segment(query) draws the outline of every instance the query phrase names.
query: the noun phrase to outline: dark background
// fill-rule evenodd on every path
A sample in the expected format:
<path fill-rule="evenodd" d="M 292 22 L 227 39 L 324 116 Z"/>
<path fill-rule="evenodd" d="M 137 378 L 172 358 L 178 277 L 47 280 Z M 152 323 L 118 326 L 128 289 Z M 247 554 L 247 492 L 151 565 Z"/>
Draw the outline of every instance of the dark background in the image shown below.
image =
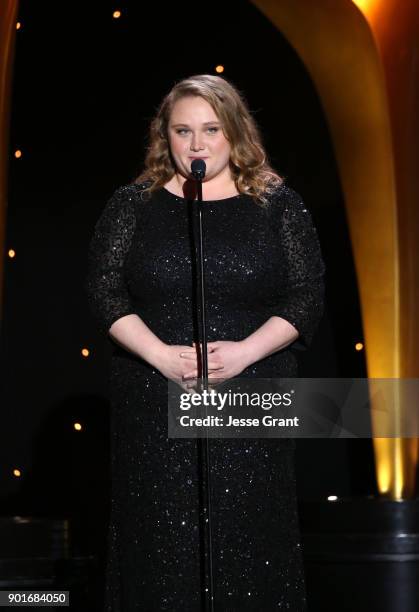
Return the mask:
<path fill-rule="evenodd" d="M 102 536 L 108 502 L 109 443 L 108 438 L 107 366 L 112 344 L 97 334 L 83 291 L 88 243 L 97 219 L 107 199 L 117 187 L 133 180 L 141 170 L 148 125 L 161 99 L 177 80 L 198 73 L 215 73 L 216 64 L 225 65 L 224 75 L 244 93 L 261 130 L 272 164 L 303 197 L 316 222 L 327 269 L 327 309 L 311 350 L 302 355 L 301 375 L 316 377 L 365 377 L 364 353 L 353 348 L 363 337 L 357 289 L 340 183 L 326 119 L 310 76 L 290 44 L 254 6 L 245 1 L 207 2 L 201 10 L 196 3 L 142 3 L 138 2 L 40 3 L 21 1 L 14 71 L 9 166 L 10 172 L 6 251 L 13 247 L 17 257 L 6 260 L 1 348 L 3 380 L 1 393 L 0 474 L 0 514 L 67 516 L 73 520 L 75 541 L 81 551 L 95 551 Z M 299 499 L 325 499 L 326 495 L 359 496 L 375 493 L 372 446 L 370 440 L 298 440 Z M 84 425 L 81 433 L 72 428 L 76 419 Z M 83 346 L 91 351 L 87 360 L 80 355 Z M 111 17 L 115 9 L 123 11 L 119 20 Z M 12 476 L 15 466 L 23 472 L 20 478 Z M 23 150 L 21 159 L 13 157 L 16 149 Z"/>

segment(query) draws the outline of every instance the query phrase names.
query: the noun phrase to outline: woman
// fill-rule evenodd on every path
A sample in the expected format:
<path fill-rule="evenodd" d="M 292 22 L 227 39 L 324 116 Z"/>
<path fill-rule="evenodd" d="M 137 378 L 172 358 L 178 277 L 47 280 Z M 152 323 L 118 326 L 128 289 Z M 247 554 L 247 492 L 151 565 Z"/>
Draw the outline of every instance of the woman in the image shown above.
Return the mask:
<path fill-rule="evenodd" d="M 203 610 L 201 596 L 199 512 L 199 469 L 196 439 L 167 439 L 167 379 L 173 380 L 184 386 L 193 386 L 198 372 L 195 344 L 197 340 L 196 276 L 194 265 L 194 183 L 189 179 L 192 159 L 204 158 L 207 170 L 203 185 L 205 229 L 207 319 L 209 379 L 226 380 L 233 377 L 291 377 L 297 374 L 296 348 L 307 347 L 321 317 L 324 269 L 315 229 L 300 197 L 270 168 L 255 124 L 241 95 L 230 83 L 218 76 L 201 75 L 182 80 L 164 99 L 150 128 L 150 144 L 143 173 L 134 183 L 115 190 L 98 222 L 90 247 L 87 286 L 91 307 L 102 329 L 115 343 L 111 372 L 112 497 L 105 610 L 116 612 L 172 610 L 182 612 Z M 209 441 L 211 458 L 212 539 L 215 610 L 305 610 L 305 594 L 296 505 L 293 440 L 231 439 Z"/>

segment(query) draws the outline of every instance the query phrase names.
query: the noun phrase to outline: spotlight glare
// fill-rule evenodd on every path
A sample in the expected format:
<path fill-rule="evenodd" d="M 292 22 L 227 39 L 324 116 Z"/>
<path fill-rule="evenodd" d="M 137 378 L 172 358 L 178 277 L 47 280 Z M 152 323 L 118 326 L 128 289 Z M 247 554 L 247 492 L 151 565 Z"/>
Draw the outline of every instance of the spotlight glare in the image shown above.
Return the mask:
<path fill-rule="evenodd" d="M 224 72 L 224 66 L 222 65 L 218 65 L 215 67 L 215 71 L 218 73 L 220 73 Z"/>

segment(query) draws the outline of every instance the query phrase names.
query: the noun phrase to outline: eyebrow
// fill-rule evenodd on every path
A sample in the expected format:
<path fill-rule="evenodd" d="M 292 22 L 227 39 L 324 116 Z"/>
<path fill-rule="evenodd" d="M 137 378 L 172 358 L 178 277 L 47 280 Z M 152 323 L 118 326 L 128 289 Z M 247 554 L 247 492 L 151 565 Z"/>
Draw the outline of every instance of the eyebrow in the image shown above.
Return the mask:
<path fill-rule="evenodd" d="M 173 124 L 172 127 L 189 127 L 189 125 L 184 123 L 180 123 L 176 124 Z M 214 120 L 216 121 L 212 121 L 206 122 L 202 125 L 211 125 L 215 124 L 219 125 L 220 123 L 221 122 Z"/>

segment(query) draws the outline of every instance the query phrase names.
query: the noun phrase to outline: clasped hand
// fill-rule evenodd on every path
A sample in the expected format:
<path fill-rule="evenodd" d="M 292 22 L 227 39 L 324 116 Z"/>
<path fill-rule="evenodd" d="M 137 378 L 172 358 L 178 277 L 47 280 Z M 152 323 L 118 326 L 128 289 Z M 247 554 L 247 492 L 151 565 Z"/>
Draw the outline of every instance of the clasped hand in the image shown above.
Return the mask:
<path fill-rule="evenodd" d="M 216 341 L 207 343 L 208 367 L 208 381 L 212 380 L 214 386 L 238 375 L 249 365 L 248 358 L 241 341 Z M 188 388 L 195 386 L 198 375 L 198 356 L 197 347 L 192 350 L 184 351 L 180 355 L 181 358 L 187 361 L 190 367 L 183 378 Z"/>
<path fill-rule="evenodd" d="M 214 386 L 238 375 L 251 363 L 245 347 L 242 341 L 215 341 L 207 343 L 208 379 Z M 184 388 L 188 390 L 196 386 L 198 374 L 198 348 L 194 343 L 192 346 L 170 345 L 166 347 L 164 362 L 160 370 L 166 377 L 177 382 Z"/>

